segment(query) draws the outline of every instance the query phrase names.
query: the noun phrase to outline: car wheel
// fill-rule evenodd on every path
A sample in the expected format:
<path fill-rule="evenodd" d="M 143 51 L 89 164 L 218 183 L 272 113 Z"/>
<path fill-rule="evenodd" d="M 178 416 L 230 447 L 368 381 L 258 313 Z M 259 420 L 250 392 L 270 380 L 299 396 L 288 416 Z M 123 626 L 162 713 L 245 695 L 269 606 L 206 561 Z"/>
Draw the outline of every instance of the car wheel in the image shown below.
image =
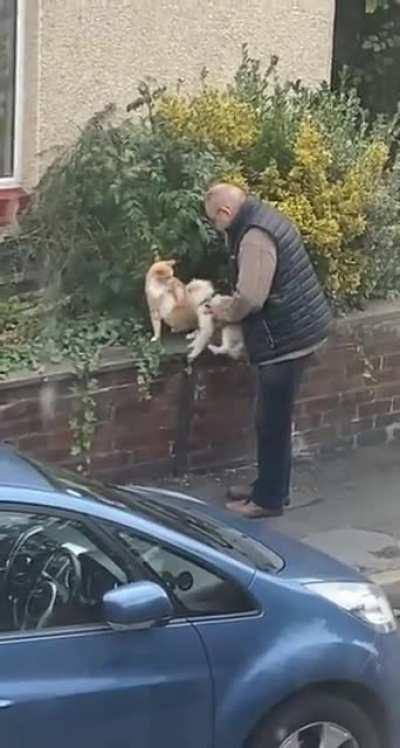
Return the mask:
<path fill-rule="evenodd" d="M 373 725 L 360 708 L 350 702 L 335 697 L 328 694 L 318 694 L 314 692 L 287 703 L 275 711 L 264 723 L 251 744 L 251 748 L 380 748 L 381 744 L 376 733 Z"/>

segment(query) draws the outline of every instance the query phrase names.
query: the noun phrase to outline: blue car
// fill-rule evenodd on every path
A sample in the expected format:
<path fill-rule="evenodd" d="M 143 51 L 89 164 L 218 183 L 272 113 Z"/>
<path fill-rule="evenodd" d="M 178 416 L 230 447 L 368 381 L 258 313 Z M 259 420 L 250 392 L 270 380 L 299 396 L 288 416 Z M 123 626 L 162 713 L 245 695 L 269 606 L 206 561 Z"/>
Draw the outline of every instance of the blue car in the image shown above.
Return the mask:
<path fill-rule="evenodd" d="M 269 523 L 234 520 L 200 501 L 171 492 L 141 487 L 127 489 L 90 483 L 30 462 L 8 446 L 0 446 L 0 743 L 7 748 L 247 748 L 400 748 L 400 645 L 392 611 L 383 593 L 349 568 L 270 529 Z"/>

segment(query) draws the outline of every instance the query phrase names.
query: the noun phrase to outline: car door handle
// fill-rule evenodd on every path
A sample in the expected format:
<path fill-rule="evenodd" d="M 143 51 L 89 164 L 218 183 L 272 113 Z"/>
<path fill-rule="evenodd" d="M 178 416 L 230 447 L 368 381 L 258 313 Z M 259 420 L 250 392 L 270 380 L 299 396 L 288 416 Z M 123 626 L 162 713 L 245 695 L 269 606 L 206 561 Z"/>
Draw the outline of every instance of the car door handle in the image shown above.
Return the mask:
<path fill-rule="evenodd" d="M 10 700 L 0 699 L 0 709 L 5 709 L 11 707 L 13 704 L 14 703 Z"/>

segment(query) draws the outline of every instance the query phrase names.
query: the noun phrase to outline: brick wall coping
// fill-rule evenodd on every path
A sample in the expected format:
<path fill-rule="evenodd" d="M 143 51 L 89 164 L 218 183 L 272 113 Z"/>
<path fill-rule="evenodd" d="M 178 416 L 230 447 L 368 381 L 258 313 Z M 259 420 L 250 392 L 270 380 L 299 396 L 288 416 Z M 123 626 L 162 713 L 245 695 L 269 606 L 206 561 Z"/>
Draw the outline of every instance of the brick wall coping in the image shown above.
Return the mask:
<path fill-rule="evenodd" d="M 365 323 L 370 328 L 376 324 L 398 321 L 400 327 L 400 300 L 394 301 L 375 301 L 369 302 L 365 309 L 354 311 L 336 318 L 334 328 L 337 336 L 348 335 L 352 331 L 362 328 Z M 75 377 L 73 366 L 67 362 L 56 365 L 50 365 L 42 372 L 22 371 L 17 371 L 8 377 L 0 381 L 0 391 L 17 388 L 40 383 L 61 381 Z M 134 358 L 123 345 L 110 348 L 105 348 L 101 355 L 98 373 L 103 373 L 122 370 L 134 364 Z M 186 342 L 183 335 L 171 335 L 166 337 L 164 344 L 165 351 L 164 356 L 165 362 L 181 358 L 186 352 Z"/>
<path fill-rule="evenodd" d="M 379 323 L 383 322 L 387 320 L 392 320 L 398 317 L 400 322 L 400 299 L 392 301 L 378 300 L 370 301 L 363 310 L 356 310 L 337 318 L 336 323 L 339 334 L 347 322 L 352 327 L 356 327 L 364 323 L 373 324 L 374 322 Z"/>

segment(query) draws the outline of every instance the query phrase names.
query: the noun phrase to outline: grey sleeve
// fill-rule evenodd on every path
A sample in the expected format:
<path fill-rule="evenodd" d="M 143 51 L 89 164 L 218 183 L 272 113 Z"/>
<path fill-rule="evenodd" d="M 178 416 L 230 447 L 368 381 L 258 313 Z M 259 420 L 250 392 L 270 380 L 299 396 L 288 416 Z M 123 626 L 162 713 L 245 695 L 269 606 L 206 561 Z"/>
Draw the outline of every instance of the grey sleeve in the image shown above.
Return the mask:
<path fill-rule="evenodd" d="M 238 262 L 239 270 L 237 286 L 233 296 L 221 303 L 221 312 L 225 321 L 234 323 L 239 322 L 250 313 L 261 310 L 269 294 L 275 273 L 277 260 L 275 244 L 266 233 L 256 227 L 248 231 L 244 237 L 240 247 Z"/>

